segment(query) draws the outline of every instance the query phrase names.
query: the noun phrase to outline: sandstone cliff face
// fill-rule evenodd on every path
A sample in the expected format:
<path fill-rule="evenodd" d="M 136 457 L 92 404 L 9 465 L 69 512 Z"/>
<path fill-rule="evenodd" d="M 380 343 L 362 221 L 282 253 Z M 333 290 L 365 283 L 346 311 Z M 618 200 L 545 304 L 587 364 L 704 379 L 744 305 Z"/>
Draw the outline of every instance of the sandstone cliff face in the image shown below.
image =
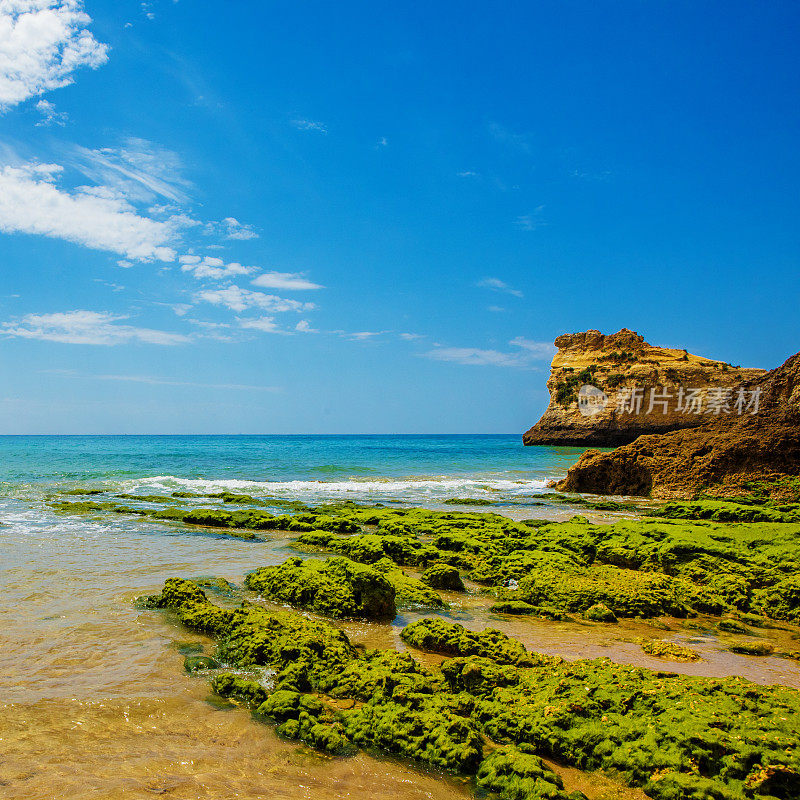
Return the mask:
<path fill-rule="evenodd" d="M 525 445 L 616 446 L 634 441 L 640 435 L 658 433 L 699 426 L 708 420 L 718 390 L 735 389 L 765 373 L 759 369 L 744 369 L 677 350 L 652 346 L 640 335 L 626 328 L 615 334 L 605 335 L 595 330 L 559 336 L 555 341 L 558 351 L 552 362 L 551 374 L 547 384 L 551 397 L 549 407 L 538 423 L 522 436 Z M 599 391 L 580 392 L 583 385 L 596 387 Z"/>
<path fill-rule="evenodd" d="M 800 353 L 788 360 L 780 367 L 747 384 L 748 391 L 760 391 L 759 413 L 721 415 L 699 427 L 658 435 L 645 436 L 612 452 L 587 451 L 557 487 L 563 491 L 649 496 L 662 499 L 690 499 L 701 491 L 720 496 L 737 494 L 747 480 L 775 481 L 784 477 L 800 475 Z"/>

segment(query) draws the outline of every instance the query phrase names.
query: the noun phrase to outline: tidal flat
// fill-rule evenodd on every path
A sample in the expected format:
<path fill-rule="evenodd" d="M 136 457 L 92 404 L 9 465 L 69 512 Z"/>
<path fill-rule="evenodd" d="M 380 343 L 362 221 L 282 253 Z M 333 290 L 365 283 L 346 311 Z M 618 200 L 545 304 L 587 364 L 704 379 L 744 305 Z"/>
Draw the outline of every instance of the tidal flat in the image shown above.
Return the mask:
<path fill-rule="evenodd" d="M 140 543 L 168 537 L 170 548 L 157 547 L 148 564 L 114 574 L 120 589 L 108 597 L 120 653 L 94 637 L 98 673 L 118 677 L 119 702 L 163 692 L 164 706 L 178 708 L 184 696 L 183 723 L 147 711 L 153 738 L 171 738 L 158 753 L 170 753 L 182 723 L 209 759 L 207 735 L 218 748 L 260 747 L 286 758 L 284 769 L 247 771 L 204 765 L 202 781 L 217 788 L 226 779 L 244 796 L 307 796 L 322 796 L 376 792 L 364 784 L 343 790 L 344 773 L 386 787 L 398 776 L 401 797 L 596 798 L 626 797 L 681 798 L 796 797 L 798 792 L 797 732 L 800 728 L 798 594 L 800 524 L 780 521 L 713 521 L 707 509 L 633 509 L 625 503 L 595 509 L 587 498 L 554 497 L 536 516 L 448 502 L 437 509 L 342 503 L 284 505 L 265 497 L 181 492 L 181 496 L 51 496 L 45 501 L 56 518 L 80 529 L 81 519 L 109 526 L 103 550 L 134 523 Z M 147 788 L 141 774 L 127 775 L 129 797 L 164 790 L 172 796 L 202 796 L 191 757 L 174 765 L 169 785 Z M 132 744 L 106 730 L 109 747 L 119 746 L 120 777 L 138 766 L 123 753 Z M 75 730 L 99 724 L 98 707 L 92 706 Z M 49 666 L 69 671 L 69 655 L 63 651 Z M 242 728 L 238 736 L 214 728 L 234 720 Z M 301 763 L 314 780 L 285 775 Z M 140 766 L 161 776 L 166 769 L 144 759 Z"/>

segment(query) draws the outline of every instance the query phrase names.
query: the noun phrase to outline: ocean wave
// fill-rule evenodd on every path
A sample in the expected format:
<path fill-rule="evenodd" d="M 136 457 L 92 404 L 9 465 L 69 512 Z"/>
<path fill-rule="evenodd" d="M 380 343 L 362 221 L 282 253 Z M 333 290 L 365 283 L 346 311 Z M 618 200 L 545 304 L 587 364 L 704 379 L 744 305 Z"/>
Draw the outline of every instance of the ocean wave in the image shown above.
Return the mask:
<path fill-rule="evenodd" d="M 472 497 L 497 500 L 540 494 L 545 491 L 548 481 L 541 479 L 507 479 L 472 477 L 432 476 L 399 478 L 393 477 L 370 478 L 356 477 L 345 480 L 329 480 L 256 481 L 237 479 L 193 479 L 167 475 L 124 481 L 126 490 L 145 489 L 151 492 L 190 491 L 202 494 L 227 491 L 244 492 L 257 496 L 273 496 L 300 499 L 307 497 L 346 497 L 352 499 L 375 496 L 388 497 L 397 496 L 405 499 L 426 498 Z"/>

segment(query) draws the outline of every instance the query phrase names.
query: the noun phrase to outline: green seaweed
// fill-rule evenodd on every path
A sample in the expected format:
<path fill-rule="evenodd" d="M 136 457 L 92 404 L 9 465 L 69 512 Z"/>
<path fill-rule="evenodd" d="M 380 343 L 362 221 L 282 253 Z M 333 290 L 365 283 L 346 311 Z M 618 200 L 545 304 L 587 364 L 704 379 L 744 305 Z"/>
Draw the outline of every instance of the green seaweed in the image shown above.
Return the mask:
<path fill-rule="evenodd" d="M 375 749 L 476 778 L 480 790 L 512 798 L 562 797 L 560 783 L 536 758 L 551 758 L 584 770 L 609 770 L 655 799 L 714 798 L 729 800 L 760 797 L 790 800 L 800 793 L 798 738 L 800 707 L 796 691 L 777 686 L 760 686 L 740 678 L 700 678 L 615 664 L 606 659 L 573 662 L 526 652 L 522 644 L 496 631 L 471 632 L 445 620 L 423 620 L 402 629 L 405 643 L 448 656 L 439 669 L 422 665 L 408 653 L 356 649 L 340 629 L 288 612 L 272 613 L 249 604 L 233 610 L 217 608 L 193 583 L 170 578 L 160 595 L 145 599 L 145 605 L 170 609 L 189 627 L 211 633 L 218 640 L 218 658 L 239 667 L 274 669 L 270 687 L 232 675 L 220 675 L 211 682 L 216 692 L 248 704 L 259 717 L 276 722 L 279 732 L 330 753 L 348 753 L 355 747 Z M 351 701 L 351 707 L 342 710 L 326 699 Z"/>
<path fill-rule="evenodd" d="M 247 587 L 267 597 L 334 617 L 357 617 L 371 619 L 392 619 L 396 614 L 394 586 L 378 571 L 343 557 L 334 557 L 324 561 L 313 559 L 304 560 L 294 556 L 278 566 L 263 567 L 249 574 L 245 581 Z"/>
<path fill-rule="evenodd" d="M 422 582 L 434 588 L 455 591 L 465 591 L 464 585 L 457 569 L 450 565 L 440 562 L 436 562 L 428 566 L 423 573 L 421 578 Z"/>

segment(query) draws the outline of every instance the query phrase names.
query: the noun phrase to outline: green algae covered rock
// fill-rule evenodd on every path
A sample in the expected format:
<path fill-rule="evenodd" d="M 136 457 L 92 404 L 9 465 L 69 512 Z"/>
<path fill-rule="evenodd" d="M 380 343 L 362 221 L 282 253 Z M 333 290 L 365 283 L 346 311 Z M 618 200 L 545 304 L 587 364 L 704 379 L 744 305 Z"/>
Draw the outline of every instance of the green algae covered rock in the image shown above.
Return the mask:
<path fill-rule="evenodd" d="M 494 613 L 510 614 L 523 615 L 536 614 L 539 607 L 530 604 L 524 601 L 518 600 L 505 600 L 501 599 L 490 607 L 490 611 Z"/>
<path fill-rule="evenodd" d="M 382 573 L 395 589 L 396 595 L 396 604 L 398 608 L 444 608 L 446 604 L 438 593 L 432 588 L 421 581 L 407 575 L 404 571 L 388 558 L 385 557 L 372 564 L 372 568 Z"/>
<path fill-rule="evenodd" d="M 492 613 L 516 615 L 532 615 L 544 619 L 555 621 L 563 621 L 572 619 L 568 615 L 550 606 L 535 606 L 521 600 L 505 599 L 500 599 L 489 608 Z"/>
<path fill-rule="evenodd" d="M 700 660 L 700 655 L 695 651 L 689 648 L 673 643 L 660 640 L 644 640 L 640 642 L 641 649 L 647 654 L 657 657 L 664 658 L 681 662 L 690 662 Z"/>
<path fill-rule="evenodd" d="M 247 587 L 267 597 L 334 617 L 357 617 L 371 619 L 391 619 L 396 615 L 395 598 L 395 589 L 385 576 L 371 568 L 342 557 L 336 557 L 323 561 L 314 559 L 304 560 L 294 556 L 278 566 L 263 567 L 248 575 L 245 582 Z"/>
<path fill-rule="evenodd" d="M 536 755 L 525 753 L 512 745 L 494 751 L 481 762 L 476 778 L 476 784 L 479 789 L 497 795 L 500 800 L 570 800 L 581 795 L 569 795 L 563 791 L 563 780 Z"/>
<path fill-rule="evenodd" d="M 314 530 L 300 536 L 295 545 L 298 549 L 311 550 L 326 550 L 344 555 L 360 563 L 373 564 L 386 556 L 398 565 L 415 565 L 420 563 L 420 554 L 425 550 L 420 543 L 402 536 L 393 535 L 365 534 L 354 536 L 339 536 Z M 434 557 L 439 554 L 434 551 Z"/>
<path fill-rule="evenodd" d="M 220 664 L 217 660 L 211 657 L 203 655 L 188 655 L 184 660 L 184 669 L 188 672 L 204 671 L 219 668 Z"/>
<path fill-rule="evenodd" d="M 288 612 L 273 613 L 247 604 L 232 610 L 217 608 L 192 582 L 170 579 L 161 594 L 148 599 L 153 607 L 169 608 L 190 627 L 211 632 L 218 642 L 218 658 L 240 667 L 269 667 L 275 674 L 273 691 L 234 675 L 220 675 L 211 682 L 217 692 L 250 705 L 262 718 L 274 720 L 280 733 L 329 753 L 350 753 L 353 746 L 383 751 L 464 775 L 480 775 L 482 791 L 507 797 L 561 797 L 544 791 L 562 791 L 535 762 L 520 758 L 520 754 L 552 758 L 579 769 L 612 771 L 656 800 L 702 798 L 795 800 L 800 794 L 798 739 L 800 704 L 797 691 L 777 686 L 761 686 L 739 678 L 707 679 L 615 664 L 605 659 L 573 661 L 527 653 L 520 643 L 495 631 L 474 633 L 442 620 L 423 620 L 403 629 L 404 640 L 456 657 L 445 660 L 440 668 L 423 666 L 408 653 L 356 649 L 343 632 L 325 623 Z M 346 710 L 332 708 L 327 698 L 347 699 L 354 704 Z"/>
<path fill-rule="evenodd" d="M 648 511 L 649 515 L 677 519 L 707 519 L 719 522 L 796 522 L 800 521 L 800 516 L 794 513 L 784 513 L 774 508 L 763 506 L 743 505 L 738 503 L 715 500 L 705 500 L 693 502 L 670 502 L 658 509 Z"/>
<path fill-rule="evenodd" d="M 401 638 L 408 644 L 419 649 L 447 655 L 466 656 L 476 655 L 488 658 L 498 663 L 530 666 L 533 662 L 531 656 L 520 642 L 497 630 L 489 628 L 479 632 L 472 632 L 460 625 L 437 618 L 425 618 L 409 625 L 402 629 Z"/>
<path fill-rule="evenodd" d="M 600 769 L 615 771 L 627 783 L 644 787 L 648 795 L 659 800 L 701 797 L 745 798 L 753 795 L 746 790 L 747 781 L 760 770 L 762 763 L 781 765 L 784 770 L 796 770 L 800 759 L 797 749 L 800 712 L 797 692 L 779 687 L 763 687 L 738 678 L 713 679 L 689 677 L 614 664 L 604 659 L 568 662 L 520 671 L 520 683 L 478 695 L 472 715 L 494 741 L 513 743 L 586 770 Z M 786 800 L 798 796 L 787 790 L 773 795 Z"/>
<path fill-rule="evenodd" d="M 455 591 L 464 591 L 464 586 L 459 573 L 457 569 L 445 563 L 438 562 L 428 566 L 423 573 L 421 578 L 422 582 L 434 588 Z"/>
<path fill-rule="evenodd" d="M 763 642 L 738 642 L 733 644 L 729 648 L 730 651 L 739 654 L 755 656 L 767 656 L 772 655 L 774 651 L 774 647 L 770 644 Z"/>
<path fill-rule="evenodd" d="M 463 774 L 474 774 L 483 756 L 481 732 L 475 722 L 454 710 L 448 696 L 410 693 L 399 696 L 388 702 L 376 697 L 345 716 L 345 731 L 355 744 L 365 748 L 376 748 L 389 753 L 415 759 L 434 767 Z"/>
<path fill-rule="evenodd" d="M 682 582 L 662 573 L 627 570 L 608 565 L 601 565 L 573 571 L 550 569 L 544 569 L 531 573 L 519 581 L 518 597 L 533 605 L 550 604 L 570 612 L 586 612 L 591 608 L 599 605 L 607 607 L 615 616 L 634 617 L 650 617 L 667 615 L 686 616 L 687 608 L 682 590 L 690 591 Z"/>
<path fill-rule="evenodd" d="M 246 680 L 229 673 L 224 673 L 213 678 L 211 684 L 214 691 L 220 696 L 233 699 L 257 707 L 267 699 L 270 692 L 257 682 Z"/>
<path fill-rule="evenodd" d="M 747 635 L 751 633 L 750 629 L 740 621 L 728 618 L 726 619 L 721 619 L 717 624 L 717 629 L 722 632 Z"/>
<path fill-rule="evenodd" d="M 300 740 L 321 751 L 333 755 L 347 755 L 355 752 L 357 748 L 343 733 L 341 714 L 325 706 L 319 699 L 312 695 L 286 690 L 277 690 L 256 708 L 255 714 L 270 718 L 280 723 L 277 728 L 278 733 L 288 738 Z"/>
<path fill-rule="evenodd" d="M 585 610 L 582 615 L 583 618 L 590 621 L 605 623 L 615 623 L 618 621 L 616 615 L 604 603 L 596 603 Z"/>
<path fill-rule="evenodd" d="M 442 673 L 450 689 L 455 693 L 466 692 L 474 696 L 489 695 L 498 687 L 504 687 L 519 684 L 519 672 L 516 666 L 504 664 L 499 664 L 489 659 L 477 656 L 471 656 L 467 658 L 460 657 L 447 659 L 441 665 Z"/>
<path fill-rule="evenodd" d="M 759 592 L 756 597 L 754 604 L 761 610 L 763 614 L 773 619 L 790 621 L 800 623 L 800 573 L 778 582 L 774 585 Z"/>

